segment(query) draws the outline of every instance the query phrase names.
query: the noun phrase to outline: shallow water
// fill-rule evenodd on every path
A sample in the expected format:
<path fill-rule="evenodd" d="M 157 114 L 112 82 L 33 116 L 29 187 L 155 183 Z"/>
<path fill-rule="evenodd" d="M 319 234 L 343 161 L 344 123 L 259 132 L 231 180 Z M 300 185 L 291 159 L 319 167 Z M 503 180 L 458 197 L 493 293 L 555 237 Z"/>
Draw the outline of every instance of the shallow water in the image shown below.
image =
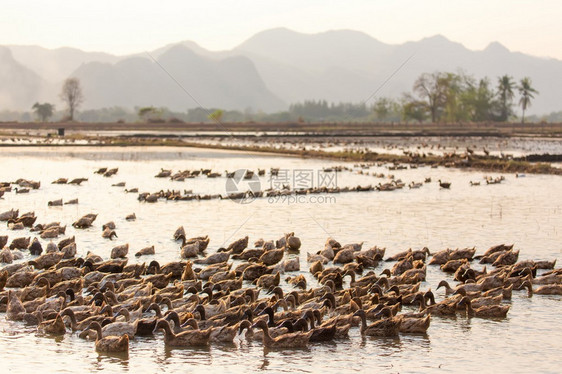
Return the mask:
<path fill-rule="evenodd" d="M 421 167 L 417 169 L 390 171 L 383 165 L 363 171 L 391 174 L 407 183 L 430 177 L 434 180 L 418 189 L 404 189 L 391 192 L 367 192 L 327 195 L 321 204 L 308 199 L 300 202 L 259 199 L 248 204 L 238 204 L 228 200 L 160 202 L 154 204 L 138 203 L 137 195 L 111 185 L 125 180 L 127 188 L 139 187 L 139 191 L 178 190 L 191 189 L 196 193 L 225 193 L 225 178 L 210 179 L 201 177 L 180 182 L 154 178 L 161 168 L 176 170 L 210 168 L 216 171 L 278 167 L 293 175 L 298 170 L 318 172 L 336 162 L 198 149 L 172 148 L 88 148 L 1 149 L 0 154 L 0 182 L 24 178 L 41 181 L 41 188 L 28 194 L 6 193 L 0 201 L 0 212 L 18 207 L 21 213 L 34 210 L 41 223 L 57 221 L 67 224 L 67 236 L 77 235 L 78 255 L 91 251 L 108 258 L 112 246 L 130 243 L 130 264 L 138 260 L 132 255 L 143 246 L 156 245 L 156 257 L 161 263 L 179 259 L 179 245 L 170 238 L 178 225 L 184 225 L 189 236 L 210 235 L 209 253 L 247 234 L 251 243 L 258 238 L 276 239 L 293 230 L 303 243 L 300 254 L 301 270 L 309 279 L 309 287 L 316 287 L 308 272 L 305 253 L 319 251 L 329 236 L 343 243 L 364 242 L 364 249 L 376 245 L 387 248 L 387 256 L 410 247 L 416 249 L 426 246 L 435 251 L 449 247 L 476 247 L 478 255 L 494 244 L 513 243 L 521 251 L 520 259 L 552 260 L 561 256 L 562 191 L 559 177 L 527 175 L 522 179 L 508 174 L 502 184 L 486 185 L 482 173 L 450 169 Z M 213 345 L 207 349 L 166 350 L 160 334 L 153 338 L 135 338 L 127 358 L 97 355 L 92 343 L 68 334 L 61 339 L 39 336 L 33 330 L 0 317 L 0 367 L 3 372 L 91 372 L 102 370 L 142 373 L 187 371 L 191 372 L 216 371 L 239 373 L 262 371 L 279 372 L 425 372 L 430 371 L 455 372 L 559 372 L 562 343 L 560 296 L 535 296 L 529 300 L 524 292 L 515 292 L 508 318 L 504 320 L 468 319 L 459 315 L 456 319 L 433 318 L 427 336 L 402 335 L 399 339 L 361 338 L 358 329 L 351 329 L 350 339 L 328 344 L 312 344 L 305 350 L 265 351 L 261 343 L 235 339 L 235 345 Z M 337 173 L 337 185 L 341 187 L 383 183 L 389 180 L 359 174 L 352 164 L 343 164 L 354 170 Z M 87 212 L 100 214 L 91 229 L 75 230 L 69 225 Z M 431 267 L 421 289 L 435 289 L 440 279 L 450 279 L 436 267 Z M 110 220 L 116 221 L 118 238 L 111 242 L 101 238 L 101 225 Z M 81 186 L 50 184 L 59 177 L 89 177 Z M 92 172 L 103 166 L 120 168 L 118 174 L 108 179 Z M 79 198 L 79 204 L 48 208 L 47 201 Z M 0 225 L 0 235 L 29 236 L 29 232 L 13 232 Z M 439 189 L 437 179 L 452 181 L 451 190 Z M 137 221 L 126 222 L 125 215 L 135 212 Z M 484 182 L 480 187 L 470 187 L 470 180 Z M 269 188 L 270 182 L 263 177 L 262 188 Z M 435 293 L 439 299 L 445 296 L 441 288 Z M 141 261 L 150 261 L 153 256 L 146 256 Z"/>

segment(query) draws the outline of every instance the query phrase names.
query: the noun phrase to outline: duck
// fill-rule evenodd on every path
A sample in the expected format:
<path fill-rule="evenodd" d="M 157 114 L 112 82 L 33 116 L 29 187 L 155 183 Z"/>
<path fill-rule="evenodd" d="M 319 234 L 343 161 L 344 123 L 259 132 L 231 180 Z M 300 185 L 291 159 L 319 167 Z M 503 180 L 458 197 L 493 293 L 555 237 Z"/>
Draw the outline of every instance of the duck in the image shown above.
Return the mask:
<path fill-rule="evenodd" d="M 225 263 L 230 257 L 230 252 L 218 252 L 201 259 L 196 259 L 192 262 L 195 264 L 205 264 L 210 265 L 214 264 Z"/>
<path fill-rule="evenodd" d="M 431 317 L 431 313 L 424 316 L 410 316 L 401 314 L 397 314 L 395 317 L 401 320 L 400 330 L 399 328 L 400 333 L 413 334 L 426 334 L 428 329 L 430 325 Z M 392 313 L 390 307 L 383 307 L 379 313 L 386 318 L 392 317 Z"/>
<path fill-rule="evenodd" d="M 510 305 L 498 305 L 482 306 L 479 308 L 473 308 L 470 300 L 468 297 L 464 297 L 456 304 L 460 307 L 465 306 L 467 313 L 469 317 L 490 318 L 505 318 L 510 308 Z"/>
<path fill-rule="evenodd" d="M 115 231 L 111 229 L 108 227 L 106 227 L 102 233 L 102 238 L 105 238 L 111 240 L 115 237 L 116 238 L 118 237 Z"/>
<path fill-rule="evenodd" d="M 26 309 L 24 305 L 17 295 L 13 291 L 9 290 L 8 293 L 8 297 L 6 313 L 6 320 L 20 321 L 23 319 L 25 312 L 26 314 Z"/>
<path fill-rule="evenodd" d="M 510 250 L 498 256 L 496 260 L 493 262 L 493 266 L 499 267 L 503 266 L 512 265 L 516 263 L 519 255 L 519 250 L 516 251 Z"/>
<path fill-rule="evenodd" d="M 262 317 L 254 318 L 252 316 L 252 311 L 247 311 L 246 315 L 247 319 L 242 320 L 239 324 L 239 329 L 238 331 L 240 335 L 246 329 L 245 339 L 256 341 L 263 341 L 263 337 L 264 333 L 263 330 L 255 331 L 252 329 L 252 325 Z M 269 335 L 273 338 L 286 334 L 290 332 L 288 327 L 279 325 L 281 326 L 270 328 L 268 328 Z M 265 318 L 261 320 L 265 322 Z"/>
<path fill-rule="evenodd" d="M 528 296 L 531 297 L 535 294 L 548 295 L 562 295 L 562 284 L 550 284 L 544 285 L 533 290 L 532 285 L 530 281 L 526 280 L 519 289 L 527 288 L 528 292 Z"/>
<path fill-rule="evenodd" d="M 249 237 L 247 236 L 245 237 L 237 240 L 230 244 L 226 249 L 228 251 L 232 253 L 233 254 L 240 254 L 248 245 Z"/>
<path fill-rule="evenodd" d="M 14 256 L 12 251 L 8 248 L 5 248 L 0 251 L 0 263 L 10 264 L 13 263 L 14 259 Z"/>
<path fill-rule="evenodd" d="M 280 335 L 276 337 L 272 337 L 269 332 L 269 328 L 267 324 L 264 320 L 259 320 L 250 327 L 253 328 L 260 328 L 263 332 L 263 336 L 262 340 L 265 347 L 272 348 L 302 348 L 308 346 L 309 341 L 312 331 L 305 333 L 301 332 L 293 333 L 288 333 Z"/>
<path fill-rule="evenodd" d="M 27 263 L 31 266 L 33 266 L 38 270 L 47 269 L 55 265 L 62 260 L 64 256 L 64 252 L 56 252 L 52 253 L 48 253 L 41 255 L 33 260 L 32 260 Z"/>
<path fill-rule="evenodd" d="M 451 185 L 451 182 L 447 182 L 441 181 L 440 179 L 438 180 L 440 188 L 449 189 Z"/>
<path fill-rule="evenodd" d="M 83 182 L 86 181 L 88 181 L 88 178 L 83 178 L 83 177 L 81 178 L 76 178 L 72 180 L 69 182 L 68 183 L 68 184 L 72 184 L 79 185 Z"/>
<path fill-rule="evenodd" d="M 10 250 L 19 249 L 23 249 L 21 250 L 28 248 L 29 245 L 31 240 L 31 237 L 19 237 L 13 239 L 9 247 Z"/>
<path fill-rule="evenodd" d="M 443 265 L 449 261 L 450 257 L 451 250 L 450 249 L 446 249 L 434 253 L 431 260 L 429 261 L 429 265 Z"/>
<path fill-rule="evenodd" d="M 38 272 L 32 270 L 31 266 L 23 267 L 8 277 L 6 281 L 5 287 L 14 288 L 20 288 L 28 286 L 32 283 L 36 276 L 37 276 Z"/>
<path fill-rule="evenodd" d="M 279 285 L 280 281 L 280 274 L 281 273 L 277 272 L 274 274 L 265 274 L 260 277 L 256 280 L 256 284 L 259 288 L 270 289 L 274 287 Z"/>
<path fill-rule="evenodd" d="M 268 267 L 263 264 L 255 263 L 257 264 L 250 264 L 243 270 L 242 275 L 243 279 L 246 280 L 254 282 L 255 281 L 269 271 Z"/>
<path fill-rule="evenodd" d="M 295 321 L 293 325 L 293 329 L 299 330 L 299 329 L 303 332 L 308 332 L 308 323 L 310 323 L 310 330 L 312 333 L 309 338 L 309 342 L 316 342 L 331 341 L 335 338 L 338 332 L 338 328 L 335 323 L 329 326 L 321 326 L 315 327 L 315 323 L 316 317 L 313 310 L 307 310 L 304 314 L 304 318 L 300 318 Z M 351 325 L 349 325 L 344 329 L 348 329 L 346 333 L 341 326 L 339 330 L 340 335 L 346 336 Z"/>
<path fill-rule="evenodd" d="M 62 206 L 63 204 L 63 202 L 62 197 L 61 199 L 53 200 L 48 202 L 48 206 Z"/>
<path fill-rule="evenodd" d="M 336 327 L 335 338 L 338 339 L 344 339 L 349 337 L 348 333 L 351 327 L 358 325 L 357 319 L 354 320 L 353 314 L 343 315 L 338 315 L 326 321 L 322 321 L 322 315 L 321 311 L 317 309 L 312 310 L 313 315 L 316 320 L 317 324 L 317 328 L 321 328 L 334 326 Z"/>
<path fill-rule="evenodd" d="M 61 335 L 65 334 L 66 331 L 66 327 L 60 313 L 58 313 L 54 319 L 40 322 L 37 327 L 37 331 L 44 334 Z M 37 313 L 41 316 L 43 314 Z"/>
<path fill-rule="evenodd" d="M 129 244 L 127 242 L 126 244 L 120 245 L 113 248 L 112 248 L 110 257 L 113 259 L 120 258 L 124 258 L 127 256 L 129 248 Z"/>
<path fill-rule="evenodd" d="M 379 320 L 367 326 L 365 310 L 361 309 L 357 311 L 352 315 L 361 318 L 361 324 L 360 331 L 362 335 L 385 337 L 390 337 L 397 336 L 399 332 L 402 321 L 400 319 L 393 317 Z"/>
<path fill-rule="evenodd" d="M 444 287 L 446 292 L 446 295 L 450 295 L 455 293 L 458 289 L 462 288 L 467 292 L 471 292 L 482 291 L 482 285 L 480 284 L 472 283 L 468 283 L 462 284 L 456 287 L 456 289 L 451 288 L 448 282 L 444 280 L 442 280 L 438 285 L 437 289 L 441 288 L 439 287 Z"/>
<path fill-rule="evenodd" d="M 108 324 L 102 327 L 102 337 L 114 336 L 118 336 L 127 335 L 129 339 L 133 339 L 137 332 L 137 328 L 138 320 L 134 322 L 129 322 L 129 314 L 127 309 L 121 308 L 117 314 L 125 316 L 126 321 L 122 322 L 118 322 L 116 321 Z"/>
<path fill-rule="evenodd" d="M 97 214 L 89 214 L 80 218 L 71 225 L 74 227 L 80 229 L 85 229 L 91 227 L 93 223 L 97 217 Z"/>
<path fill-rule="evenodd" d="M 263 248 L 255 248 L 253 249 L 246 249 L 242 252 L 240 254 L 236 254 L 232 255 L 232 259 L 245 260 L 249 260 L 253 258 L 258 258 L 266 252 Z"/>
<path fill-rule="evenodd" d="M 129 349 L 129 337 L 125 334 L 119 337 L 117 336 L 112 336 L 102 337 L 102 328 L 99 322 L 91 322 L 87 329 L 88 330 L 94 330 L 97 334 L 95 346 L 96 351 L 102 353 L 128 353 Z"/>
<path fill-rule="evenodd" d="M 271 250 L 270 250 L 263 253 L 259 258 L 259 262 L 267 266 L 273 265 L 276 264 L 282 260 L 284 255 L 284 248 L 279 249 Z"/>
<path fill-rule="evenodd" d="M 31 255 L 34 256 L 40 256 L 43 251 L 42 245 L 41 244 L 37 238 L 34 238 L 31 244 L 29 245 L 28 250 L 29 250 Z"/>
<path fill-rule="evenodd" d="M 442 265 L 440 267 L 443 272 L 454 273 L 458 270 L 457 269 L 464 265 L 468 264 L 468 261 L 465 259 L 451 259 Z"/>
<path fill-rule="evenodd" d="M 420 304 L 419 311 L 428 314 L 443 316 L 455 316 L 457 310 L 456 303 L 452 303 L 446 299 L 438 303 L 430 305 L 427 305 L 424 296 L 420 294 L 417 294 L 414 299 L 414 302 L 418 302 Z M 430 295 L 433 296 L 433 294 Z"/>
<path fill-rule="evenodd" d="M 211 334 L 209 339 L 211 342 L 232 343 L 236 335 L 237 335 L 240 323 L 238 323 L 231 326 L 225 325 L 217 327 L 211 327 Z M 195 330 L 200 330 L 197 321 L 193 318 L 189 318 L 184 324 L 190 326 Z"/>
<path fill-rule="evenodd" d="M 138 257 L 146 255 L 154 255 L 155 253 L 155 248 L 153 244 L 152 246 L 143 248 L 142 249 L 135 253 L 135 257 Z"/>
<path fill-rule="evenodd" d="M 164 342 L 166 346 L 173 347 L 208 346 L 212 329 L 200 330 L 191 330 L 183 331 L 177 334 L 173 332 L 168 321 L 164 319 L 160 319 L 156 324 L 155 331 L 160 329 L 164 330 Z"/>

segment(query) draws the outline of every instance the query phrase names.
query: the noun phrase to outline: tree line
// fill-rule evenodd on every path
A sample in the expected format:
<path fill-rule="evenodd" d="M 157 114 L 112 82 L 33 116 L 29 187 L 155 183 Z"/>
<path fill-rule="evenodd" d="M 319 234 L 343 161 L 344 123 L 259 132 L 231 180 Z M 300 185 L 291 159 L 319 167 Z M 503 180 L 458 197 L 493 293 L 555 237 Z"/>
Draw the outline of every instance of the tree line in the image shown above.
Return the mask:
<path fill-rule="evenodd" d="M 517 84 L 510 75 L 499 76 L 494 87 L 489 78 L 483 78 L 478 81 L 469 75 L 444 72 L 435 73 L 423 73 L 414 83 L 412 93 L 405 94 L 402 101 L 402 112 L 404 119 L 416 120 L 421 122 L 428 119 L 432 122 L 458 122 L 462 121 L 483 122 L 491 121 L 502 122 L 510 120 L 514 113 L 513 109 L 516 89 L 519 94 L 519 104 L 522 110 L 521 122 L 525 122 L 525 111 L 531 105 L 531 101 L 538 92 L 532 85 L 530 78 L 524 77 Z M 377 102 L 374 109 L 377 110 Z"/>
<path fill-rule="evenodd" d="M 507 122 L 515 119 L 514 105 L 520 106 L 522 111 L 521 122 L 525 122 L 525 114 L 538 92 L 532 85 L 530 78 L 525 77 L 516 82 L 513 77 L 506 75 L 498 77 L 493 81 L 486 77 L 478 80 L 464 73 L 436 72 L 422 74 L 415 80 L 411 92 L 406 92 L 399 98 L 380 97 L 371 104 L 363 103 L 329 103 L 325 100 L 312 100 L 291 104 L 287 111 L 273 113 L 255 112 L 249 108 L 243 111 L 214 108 L 198 108 L 190 109 L 185 112 L 175 112 L 163 107 L 137 107 L 134 112 L 119 107 L 82 111 L 79 117 L 80 121 L 89 122 L 135 121 L 152 122 L 180 121 L 185 122 L 236 122 L 253 121 L 274 122 L 297 121 L 373 121 L 396 122 L 400 121 L 423 122 Z M 69 78 L 64 82 L 60 96 L 66 107 L 62 120 L 74 120 L 77 110 L 85 99 L 78 78 Z M 32 107 L 33 112 L 38 120 L 47 121 L 55 114 L 55 105 L 48 103 L 35 103 Z"/>

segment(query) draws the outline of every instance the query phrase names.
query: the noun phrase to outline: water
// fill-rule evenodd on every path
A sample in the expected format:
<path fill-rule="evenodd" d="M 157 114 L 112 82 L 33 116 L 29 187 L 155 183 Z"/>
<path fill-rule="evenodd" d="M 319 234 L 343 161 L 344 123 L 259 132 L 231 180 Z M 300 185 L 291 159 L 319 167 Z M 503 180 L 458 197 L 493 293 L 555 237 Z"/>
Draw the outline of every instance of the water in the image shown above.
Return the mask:
<path fill-rule="evenodd" d="M 0 212 L 19 207 L 21 213 L 34 210 L 40 223 L 59 221 L 67 225 L 67 236 L 77 235 L 78 256 L 92 251 L 108 259 L 112 246 L 130 243 L 130 264 L 138 260 L 131 254 L 148 245 L 155 245 L 157 259 L 162 263 L 179 259 L 179 245 L 170 238 L 178 225 L 184 225 L 189 236 L 210 235 L 209 253 L 247 234 L 251 243 L 259 238 L 276 239 L 293 230 L 303 241 L 300 254 L 301 272 L 309 279 L 309 287 L 317 287 L 307 270 L 306 253 L 319 251 L 328 237 L 334 237 L 343 244 L 364 241 L 364 249 L 374 245 L 387 248 L 387 256 L 411 247 L 416 250 L 426 245 L 433 251 L 448 248 L 476 246 L 478 254 L 495 244 L 512 243 L 521 251 L 520 259 L 553 260 L 561 255 L 562 192 L 559 176 L 527 175 L 522 179 L 509 174 L 501 184 L 470 187 L 469 181 L 483 181 L 483 173 L 450 169 L 421 167 L 417 169 L 390 171 L 384 166 L 371 168 L 363 172 L 385 173 L 385 179 L 359 174 L 353 164 L 211 150 L 178 148 L 87 148 L 2 149 L 0 155 L 2 170 L 0 181 L 13 181 L 19 177 L 41 181 L 41 188 L 28 194 L 6 193 L 0 201 Z M 215 371 L 241 373 L 261 371 L 280 372 L 426 372 L 439 370 L 443 372 L 560 372 L 562 342 L 560 296 L 535 296 L 529 300 L 524 292 L 515 292 L 506 320 L 468 319 L 460 315 L 455 319 L 433 317 L 427 336 L 402 335 L 397 339 L 361 338 L 358 329 L 351 329 L 350 339 L 328 344 L 311 344 L 304 350 L 266 350 L 261 343 L 236 339 L 233 345 L 212 344 L 208 349 L 166 350 L 161 335 L 151 338 L 137 338 L 131 343 L 128 358 L 96 354 L 93 343 L 69 334 L 57 339 L 38 335 L 34 330 L 0 318 L 0 367 L 3 372 L 92 372 L 100 370 L 142 373 L 187 371 L 194 372 Z M 411 190 L 407 188 L 390 192 L 367 192 L 327 195 L 321 204 L 307 199 L 301 202 L 257 200 L 248 204 L 237 204 L 228 200 L 161 202 L 154 204 L 138 203 L 136 193 L 126 194 L 123 189 L 137 187 L 141 191 L 178 190 L 191 189 L 196 193 L 225 193 L 225 178 L 210 179 L 201 177 L 180 182 L 154 178 L 161 168 L 176 170 L 210 168 L 216 171 L 278 167 L 293 175 L 296 170 L 312 171 L 316 177 L 322 168 L 342 164 L 354 170 L 338 172 L 337 183 L 339 187 L 384 183 L 389 173 L 407 183 L 431 177 L 433 182 Z M 69 225 L 86 213 L 99 213 L 94 226 L 86 230 L 76 230 Z M 435 289 L 440 279 L 451 279 L 435 267 L 431 267 L 421 289 Z M 101 238 L 101 224 L 114 220 L 119 238 L 111 242 Z M 50 184 L 59 177 L 89 177 L 81 186 Z M 119 167 L 118 175 L 108 178 L 93 173 L 98 167 Z M 79 198 L 79 204 L 48 208 L 47 201 Z M 2 225 L 0 235 L 29 236 L 28 232 L 12 232 Z M 451 190 L 439 189 L 437 179 L 452 181 Z M 135 212 L 137 221 L 126 222 L 125 215 Z M 262 188 L 268 188 L 271 182 L 266 177 L 261 180 Z M 445 294 L 440 288 L 435 294 L 440 300 Z M 125 188 L 110 185 L 125 181 Z M 146 256 L 140 261 L 151 261 L 153 256 Z"/>

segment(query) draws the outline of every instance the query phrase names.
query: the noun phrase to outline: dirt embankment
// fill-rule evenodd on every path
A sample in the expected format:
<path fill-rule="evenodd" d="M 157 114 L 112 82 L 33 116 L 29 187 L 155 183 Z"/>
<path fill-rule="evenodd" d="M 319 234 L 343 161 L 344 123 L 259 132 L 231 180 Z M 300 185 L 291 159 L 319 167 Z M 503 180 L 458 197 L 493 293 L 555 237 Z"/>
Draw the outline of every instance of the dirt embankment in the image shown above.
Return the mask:
<path fill-rule="evenodd" d="M 523 136 L 562 137 L 562 123 L 527 124 L 515 123 L 441 123 L 437 124 L 429 123 L 418 124 L 406 123 L 337 123 L 321 122 L 317 123 L 295 122 L 271 123 L 246 122 L 228 123 L 190 123 L 176 122 L 154 123 L 82 123 L 78 122 L 50 123 L 32 123 L 2 122 L 0 126 L 0 131 L 8 132 L 12 130 L 19 132 L 24 131 L 48 131 L 55 132 L 60 128 L 73 132 L 86 132 L 90 133 L 110 131 L 121 132 L 128 131 L 151 132 L 203 132 L 224 133 L 224 135 L 234 135 L 238 132 L 273 133 L 289 133 L 293 136 L 305 135 L 326 136 L 492 136 Z"/>

